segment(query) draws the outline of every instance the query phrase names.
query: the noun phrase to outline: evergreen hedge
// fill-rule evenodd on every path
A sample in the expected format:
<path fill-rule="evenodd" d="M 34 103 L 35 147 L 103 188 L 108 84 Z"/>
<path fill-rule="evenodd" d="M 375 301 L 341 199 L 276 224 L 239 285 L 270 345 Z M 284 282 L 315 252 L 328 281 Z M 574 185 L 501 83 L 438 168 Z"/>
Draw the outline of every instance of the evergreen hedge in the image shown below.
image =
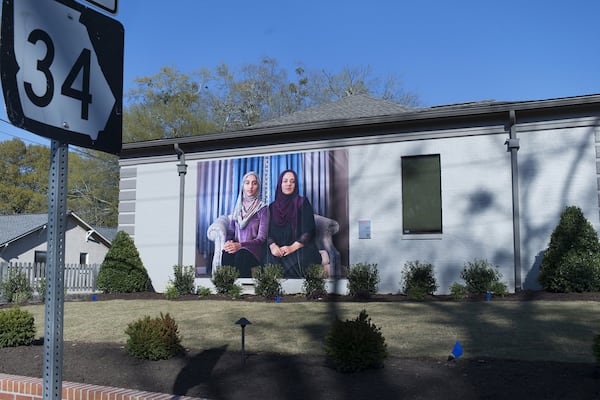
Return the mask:
<path fill-rule="evenodd" d="M 97 284 L 97 288 L 105 293 L 127 293 L 148 291 L 151 286 L 151 282 L 147 272 L 142 262 L 137 249 L 133 241 L 127 233 L 123 231 L 119 231 L 112 242 L 112 246 L 106 255 L 98 273 Z"/>

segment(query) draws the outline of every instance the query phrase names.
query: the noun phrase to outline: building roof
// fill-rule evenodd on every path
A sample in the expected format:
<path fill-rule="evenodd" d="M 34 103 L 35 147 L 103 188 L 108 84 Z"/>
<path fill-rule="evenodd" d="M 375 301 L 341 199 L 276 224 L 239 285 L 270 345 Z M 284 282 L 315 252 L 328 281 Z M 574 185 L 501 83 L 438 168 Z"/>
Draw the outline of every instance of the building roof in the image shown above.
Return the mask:
<path fill-rule="evenodd" d="M 277 126 L 309 123 L 323 121 L 331 121 L 347 119 L 351 119 L 398 114 L 416 110 L 416 108 L 401 105 L 388 100 L 376 99 L 364 94 L 358 94 L 344 97 L 336 101 L 316 106 L 253 125 L 253 128 L 273 127 Z"/>
<path fill-rule="evenodd" d="M 48 214 L 17 214 L 13 215 L 6 215 L 0 216 L 0 246 L 9 244 L 26 236 L 37 231 L 45 229 L 48 222 Z M 116 233 L 116 228 L 94 228 L 81 219 L 74 212 L 69 212 L 68 215 L 73 218 L 81 225 L 89 231 L 94 232 L 109 246 Z"/>
<path fill-rule="evenodd" d="M 429 132 L 448 129 L 469 128 L 477 126 L 500 127 L 509 125 L 512 113 L 517 123 L 556 119 L 559 114 L 563 117 L 592 117 L 596 122 L 600 112 L 600 94 L 587 95 L 543 100 L 511 101 L 499 101 L 489 100 L 422 108 L 413 108 L 363 95 L 348 96 L 336 101 L 300 111 L 236 131 L 211 133 L 180 138 L 161 139 L 123 144 L 120 156 L 121 160 L 175 155 L 174 144 L 185 152 L 246 151 L 252 148 L 269 145 L 294 146 L 301 142 L 332 141 L 343 139 L 360 139 L 367 136 L 382 137 L 389 134 L 404 135 L 408 137 L 426 139 Z"/>
<path fill-rule="evenodd" d="M 36 231 L 44 228 L 48 221 L 48 214 L 18 214 L 16 215 L 8 215 L 0 216 L 0 245 L 4 245 Z"/>

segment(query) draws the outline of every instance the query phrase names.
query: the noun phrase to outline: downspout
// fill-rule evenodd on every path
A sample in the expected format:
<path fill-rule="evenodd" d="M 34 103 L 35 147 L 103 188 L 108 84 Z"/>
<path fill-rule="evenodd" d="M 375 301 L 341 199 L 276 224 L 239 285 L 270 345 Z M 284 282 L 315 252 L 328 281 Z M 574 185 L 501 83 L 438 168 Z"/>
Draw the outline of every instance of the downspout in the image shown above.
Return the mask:
<path fill-rule="evenodd" d="M 178 158 L 179 162 L 177 168 L 180 179 L 179 209 L 179 227 L 178 250 L 178 264 L 176 265 L 183 266 L 183 236 L 184 214 L 184 206 L 185 184 L 185 176 L 187 172 L 187 165 L 185 162 L 185 153 L 182 151 L 177 143 L 175 143 L 174 148 Z"/>
<path fill-rule="evenodd" d="M 518 178 L 518 157 L 517 153 L 520 147 L 518 137 L 517 139 L 516 116 L 514 110 L 509 110 L 509 116 L 510 120 L 509 127 L 509 138 L 504 142 L 507 147 L 507 152 L 511 153 L 512 194 L 513 241 L 514 265 L 514 276 L 515 292 L 522 290 L 521 275 L 521 250 L 520 227 L 519 191 Z"/>

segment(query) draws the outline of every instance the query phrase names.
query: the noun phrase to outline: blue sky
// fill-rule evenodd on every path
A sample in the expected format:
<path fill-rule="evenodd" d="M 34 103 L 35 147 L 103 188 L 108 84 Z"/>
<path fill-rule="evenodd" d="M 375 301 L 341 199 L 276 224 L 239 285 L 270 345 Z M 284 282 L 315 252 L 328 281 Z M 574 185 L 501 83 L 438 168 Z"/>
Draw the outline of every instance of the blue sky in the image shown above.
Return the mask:
<path fill-rule="evenodd" d="M 119 0 L 117 18 L 125 27 L 124 91 L 132 88 L 134 78 L 157 74 L 164 65 L 174 67 L 185 73 L 225 63 L 232 67 L 258 62 L 265 56 L 274 58 L 291 73 L 297 62 L 309 69 L 325 69 L 334 73 L 345 67 L 370 67 L 376 76 L 397 75 L 406 90 L 417 94 L 423 106 L 430 106 L 482 100 L 535 100 L 600 93 L 600 0 L 575 0 L 563 2 L 508 0 L 497 1 L 445 0 L 414 1 L 388 0 L 359 1 L 351 0 L 306 0 L 299 2 L 260 0 L 254 2 L 234 0 Z M 16 136 L 46 144 L 48 139 L 28 134 L 0 121 L 0 141 Z M 5 109 L 1 108 L 0 119 L 6 121 Z"/>

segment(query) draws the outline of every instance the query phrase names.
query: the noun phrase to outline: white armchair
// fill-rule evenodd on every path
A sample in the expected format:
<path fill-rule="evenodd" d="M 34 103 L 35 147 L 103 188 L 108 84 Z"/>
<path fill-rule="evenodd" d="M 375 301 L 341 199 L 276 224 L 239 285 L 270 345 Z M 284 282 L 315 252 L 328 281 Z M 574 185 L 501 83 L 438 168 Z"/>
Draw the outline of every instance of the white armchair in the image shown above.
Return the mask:
<path fill-rule="evenodd" d="M 331 277 L 335 276 L 339 274 L 340 254 L 333 244 L 332 236 L 339 231 L 339 225 L 337 221 L 320 215 L 315 214 L 316 235 L 315 239 L 322 258 L 322 264 L 326 273 L 326 276 Z M 212 262 L 212 268 L 213 274 L 221 265 L 221 258 L 227 230 L 230 222 L 230 216 L 226 215 L 221 215 L 210 225 L 207 231 L 207 235 L 208 239 L 214 242 L 214 254 Z"/>

